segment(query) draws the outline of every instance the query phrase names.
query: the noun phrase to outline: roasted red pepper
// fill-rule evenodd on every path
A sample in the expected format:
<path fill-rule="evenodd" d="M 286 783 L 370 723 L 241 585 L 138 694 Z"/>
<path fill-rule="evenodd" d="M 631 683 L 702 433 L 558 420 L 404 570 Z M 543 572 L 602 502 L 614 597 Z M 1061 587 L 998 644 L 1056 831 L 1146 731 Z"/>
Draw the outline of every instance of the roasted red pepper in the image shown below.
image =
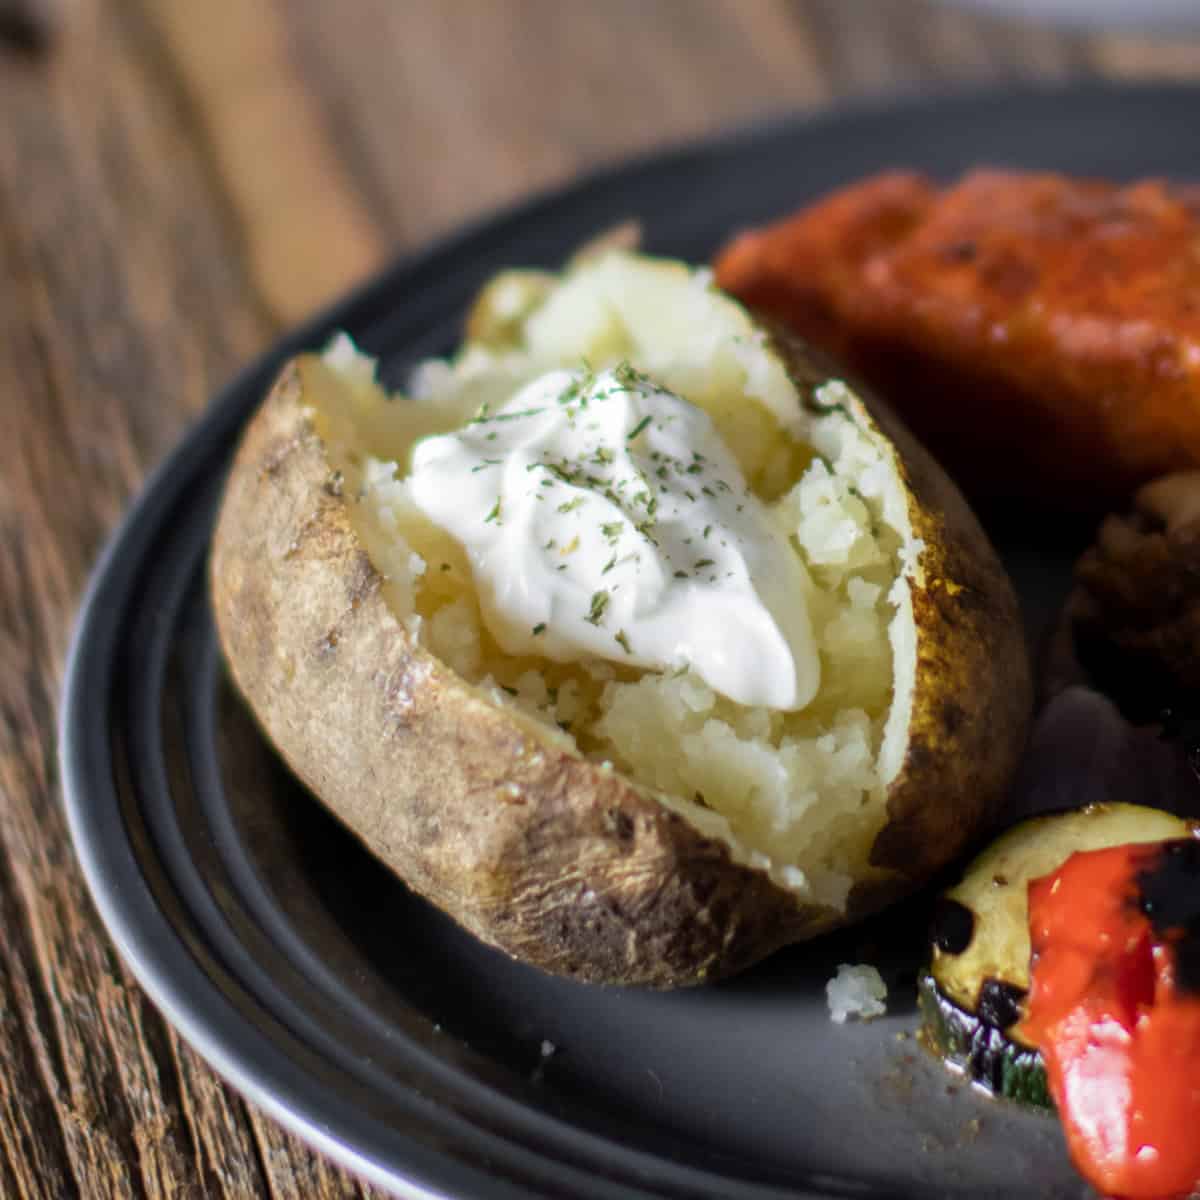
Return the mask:
<path fill-rule="evenodd" d="M 1200 1190 L 1200 841 L 1184 840 L 1076 853 L 1056 872 L 1030 884 L 1031 986 L 1021 1033 L 1040 1048 L 1073 1161 L 1090 1182 L 1105 1195 L 1133 1198 L 1182 1197 Z"/>

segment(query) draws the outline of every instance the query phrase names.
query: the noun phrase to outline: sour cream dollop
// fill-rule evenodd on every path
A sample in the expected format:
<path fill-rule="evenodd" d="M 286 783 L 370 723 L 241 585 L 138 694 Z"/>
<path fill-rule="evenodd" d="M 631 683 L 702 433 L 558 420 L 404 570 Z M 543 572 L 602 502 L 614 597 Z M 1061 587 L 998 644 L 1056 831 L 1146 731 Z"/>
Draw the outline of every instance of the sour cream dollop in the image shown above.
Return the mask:
<path fill-rule="evenodd" d="M 650 669 L 690 668 L 716 691 L 741 704 L 789 710 L 806 706 L 819 686 L 819 662 L 806 602 L 808 583 L 804 564 L 763 503 L 753 495 L 707 413 L 624 363 L 603 372 L 555 370 L 526 385 L 501 407 L 483 411 L 461 430 L 425 439 L 414 447 L 408 488 L 429 519 L 461 542 L 469 557 L 485 623 L 504 651 L 570 661 L 588 655 Z"/>

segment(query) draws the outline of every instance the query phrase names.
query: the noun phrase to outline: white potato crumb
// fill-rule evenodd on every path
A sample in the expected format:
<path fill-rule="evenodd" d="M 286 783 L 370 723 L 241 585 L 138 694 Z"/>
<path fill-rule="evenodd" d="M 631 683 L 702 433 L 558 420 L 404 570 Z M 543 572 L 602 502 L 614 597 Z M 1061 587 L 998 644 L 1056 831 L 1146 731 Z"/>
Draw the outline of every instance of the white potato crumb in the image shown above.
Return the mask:
<path fill-rule="evenodd" d="M 349 382 L 358 386 L 367 386 L 374 382 L 376 373 L 376 359 L 362 353 L 349 335 L 343 332 L 337 332 L 330 340 L 323 351 L 323 358 L 327 365 L 339 373 Z"/>
<path fill-rule="evenodd" d="M 882 1015 L 886 1012 L 886 1002 L 887 988 L 878 970 L 870 964 L 844 964 L 839 964 L 836 977 L 827 983 L 826 992 L 831 1018 L 835 1023 L 844 1023 L 850 1018 L 869 1020 Z"/>
<path fill-rule="evenodd" d="M 541 1054 L 543 1058 L 548 1058 L 554 1054 L 557 1048 L 554 1043 L 548 1040 L 543 1040 L 541 1044 Z"/>
<path fill-rule="evenodd" d="M 454 383 L 454 373 L 450 363 L 439 359 L 431 359 L 419 363 L 410 374 L 408 381 L 407 388 L 413 399 L 420 400 L 430 399 Z"/>

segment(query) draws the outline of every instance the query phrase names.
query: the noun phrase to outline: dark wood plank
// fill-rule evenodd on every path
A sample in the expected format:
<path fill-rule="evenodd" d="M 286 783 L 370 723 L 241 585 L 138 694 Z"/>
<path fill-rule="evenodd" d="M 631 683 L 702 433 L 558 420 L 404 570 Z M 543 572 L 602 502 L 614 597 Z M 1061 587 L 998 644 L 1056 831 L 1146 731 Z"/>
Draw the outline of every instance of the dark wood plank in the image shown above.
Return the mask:
<path fill-rule="evenodd" d="M 208 0 L 203 4 L 138 3 L 137 7 L 160 41 L 161 51 L 235 220 L 242 263 L 261 302 L 274 319 L 286 324 L 298 320 L 380 264 L 385 244 L 339 158 L 319 103 L 292 52 L 286 5 L 274 3 L 244 4 L 234 0 Z"/>
<path fill-rule="evenodd" d="M 602 5 L 573 0 L 523 0 L 519 5 L 452 0 L 425 7 L 418 22 L 408 8 L 382 0 L 361 0 L 356 9 L 373 34 L 365 40 L 337 8 L 318 0 L 297 0 L 296 47 L 307 77 L 323 97 L 339 139 L 376 211 L 401 245 L 409 245 L 532 189 L 557 183 L 585 167 L 773 112 L 817 104 L 830 95 L 819 58 L 787 0 L 757 0 L 741 5 L 704 0 L 613 0 Z"/>
<path fill-rule="evenodd" d="M 7 1196 L 155 1197 L 276 1195 L 363 1196 L 366 1190 L 283 1135 L 266 1147 L 244 1105 L 182 1046 L 131 981 L 101 931 L 74 863 L 56 791 L 53 733 L 56 695 L 71 618 L 92 558 L 149 465 L 158 459 L 222 381 L 269 337 L 276 324 L 250 276 L 220 176 L 206 159 L 174 73 L 161 59 L 153 31 L 127 10 L 77 3 L 68 35 L 45 63 L 6 56 L 0 64 L 0 387 L 6 417 L 0 512 L 0 900 L 4 933 L 0 941 L 0 1141 Z"/>
<path fill-rule="evenodd" d="M 907 0 L 903 3 L 878 4 L 871 0 L 796 0 L 796 15 L 823 45 L 836 98 L 960 85 L 977 85 L 1029 78 L 1055 80 L 1086 73 L 1088 65 L 1081 50 L 1085 40 L 1079 35 L 962 10 L 927 0 Z"/>
<path fill-rule="evenodd" d="M 54 41 L 61 28 L 63 17 L 62 6 L 59 0 L 0 0 L 0 42 L 4 42 L 18 50 L 35 54 L 45 52 Z"/>
<path fill-rule="evenodd" d="M 1092 38 L 1086 50 L 1086 58 L 1097 72 L 1109 78 L 1152 79 L 1167 81 L 1193 82 L 1200 78 L 1200 38 L 1174 37 L 1136 37 L 1109 34 Z"/>

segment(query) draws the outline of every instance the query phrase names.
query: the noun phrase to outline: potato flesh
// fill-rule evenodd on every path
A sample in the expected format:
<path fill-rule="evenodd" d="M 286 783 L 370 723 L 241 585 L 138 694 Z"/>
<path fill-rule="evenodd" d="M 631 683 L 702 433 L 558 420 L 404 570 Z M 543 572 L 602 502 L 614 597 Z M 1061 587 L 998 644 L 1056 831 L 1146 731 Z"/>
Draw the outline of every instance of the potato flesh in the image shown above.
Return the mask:
<path fill-rule="evenodd" d="M 809 441 L 781 428 L 788 394 L 754 356 L 767 357 L 754 341 L 720 326 L 699 331 L 709 342 L 685 354 L 686 328 L 669 329 L 647 351 L 614 310 L 582 286 L 564 297 L 570 281 L 526 325 L 526 345 L 517 350 L 468 349 L 451 370 L 433 363 L 422 371 L 424 394 L 409 401 L 388 400 L 370 381 L 363 363 L 338 350 L 314 367 L 320 428 L 341 471 L 357 529 L 387 582 L 390 603 L 412 635 L 463 678 L 541 720 L 558 744 L 615 767 L 654 792 L 707 832 L 734 843 L 740 856 L 807 898 L 840 909 L 853 880 L 868 877 L 870 844 L 886 819 L 886 779 L 881 776 L 879 751 L 893 696 L 892 642 L 903 536 L 888 521 L 888 464 L 879 445 L 837 413 L 809 421 Z M 715 694 L 695 674 L 646 672 L 603 660 L 567 664 L 503 653 L 483 625 L 466 554 L 412 504 L 403 479 L 411 447 L 418 437 L 459 427 L 485 401 L 496 404 L 547 368 L 576 365 L 584 356 L 597 370 L 625 359 L 707 410 L 760 498 L 774 503 L 813 579 L 808 603 L 821 656 L 822 684 L 814 703 L 797 714 L 743 706 Z M 643 334 L 655 306 L 649 303 L 638 317 Z M 657 306 L 681 318 L 679 298 Z"/>

